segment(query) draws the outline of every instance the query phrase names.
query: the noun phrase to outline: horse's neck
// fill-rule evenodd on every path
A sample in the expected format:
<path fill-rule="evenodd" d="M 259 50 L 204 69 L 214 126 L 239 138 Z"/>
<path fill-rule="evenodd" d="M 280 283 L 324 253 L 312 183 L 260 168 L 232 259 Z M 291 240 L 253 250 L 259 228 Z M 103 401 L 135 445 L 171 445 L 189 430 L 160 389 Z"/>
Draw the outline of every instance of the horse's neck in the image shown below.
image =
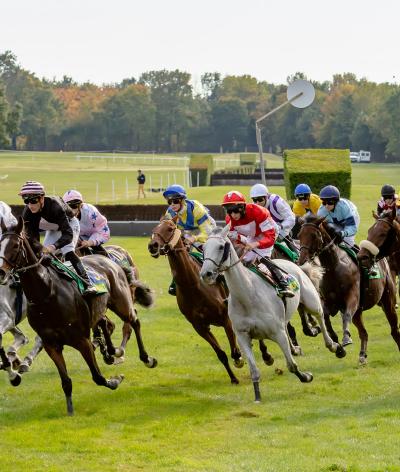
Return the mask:
<path fill-rule="evenodd" d="M 173 250 L 168 253 L 168 257 L 172 273 L 175 280 L 179 285 L 193 284 L 193 279 L 199 279 L 199 269 L 196 268 L 196 265 L 189 254 L 185 249 L 184 246 L 180 244 L 175 248 L 179 250 Z"/>
<path fill-rule="evenodd" d="M 230 263 L 231 267 L 224 272 L 225 279 L 229 289 L 230 294 L 233 294 L 235 298 L 239 299 L 243 304 L 252 304 L 254 301 L 254 293 L 253 286 L 250 275 L 250 271 L 244 267 L 242 263 L 235 263 L 238 259 L 236 255 L 236 258 L 232 258 Z M 231 252 L 232 255 L 232 249 Z"/>
<path fill-rule="evenodd" d="M 46 268 L 40 264 L 21 273 L 21 281 L 24 292 L 29 302 L 37 303 L 45 301 L 46 298 L 50 295 L 52 286 L 51 277 L 50 277 Z M 26 266 L 35 265 L 38 261 L 38 260 L 30 246 L 29 243 L 25 242 L 25 249 L 27 257 L 26 260 Z"/>

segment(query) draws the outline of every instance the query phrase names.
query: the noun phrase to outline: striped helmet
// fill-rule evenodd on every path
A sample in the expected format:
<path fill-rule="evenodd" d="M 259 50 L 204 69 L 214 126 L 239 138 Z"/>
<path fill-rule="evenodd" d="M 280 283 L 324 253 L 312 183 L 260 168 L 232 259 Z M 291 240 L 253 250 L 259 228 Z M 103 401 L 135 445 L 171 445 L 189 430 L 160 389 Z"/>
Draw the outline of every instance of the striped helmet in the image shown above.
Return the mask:
<path fill-rule="evenodd" d="M 40 182 L 34 181 L 28 181 L 26 182 L 25 182 L 21 189 L 19 193 L 19 195 L 23 197 L 28 196 L 38 196 L 45 195 L 45 191 L 44 187 Z"/>

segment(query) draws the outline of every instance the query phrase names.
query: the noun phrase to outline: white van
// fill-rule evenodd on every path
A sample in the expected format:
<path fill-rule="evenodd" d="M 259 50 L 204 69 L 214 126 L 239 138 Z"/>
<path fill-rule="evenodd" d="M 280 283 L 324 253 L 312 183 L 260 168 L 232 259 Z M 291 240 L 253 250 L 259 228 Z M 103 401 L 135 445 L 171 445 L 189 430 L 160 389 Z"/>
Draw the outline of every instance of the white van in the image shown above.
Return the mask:
<path fill-rule="evenodd" d="M 359 155 L 360 159 L 359 162 L 370 162 L 371 158 L 371 153 L 368 151 L 366 151 L 360 150 Z"/>
<path fill-rule="evenodd" d="M 350 152 L 350 161 L 353 162 L 360 162 L 360 153 L 356 152 Z"/>

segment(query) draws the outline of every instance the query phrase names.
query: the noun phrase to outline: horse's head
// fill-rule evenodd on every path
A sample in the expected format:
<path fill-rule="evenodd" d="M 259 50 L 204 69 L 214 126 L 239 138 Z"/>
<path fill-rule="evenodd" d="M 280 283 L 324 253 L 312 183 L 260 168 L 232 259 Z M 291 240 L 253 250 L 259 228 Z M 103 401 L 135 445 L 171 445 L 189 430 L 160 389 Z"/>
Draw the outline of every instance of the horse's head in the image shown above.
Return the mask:
<path fill-rule="evenodd" d="M 176 246 L 178 242 L 181 238 L 181 230 L 178 229 L 176 225 L 176 218 L 173 219 L 163 218 L 157 226 L 153 229 L 152 233 L 151 240 L 148 245 L 148 249 L 152 257 L 157 258 L 161 255 L 166 255 Z"/>
<path fill-rule="evenodd" d="M 305 217 L 298 235 L 300 246 L 300 254 L 298 264 L 302 265 L 306 262 L 312 261 L 320 253 L 324 246 L 324 238 L 329 239 L 329 235 L 323 225 L 324 217 L 319 218 L 312 214 Z"/>
<path fill-rule="evenodd" d="M 217 228 L 212 231 L 203 247 L 204 255 L 204 261 L 200 273 L 200 275 L 204 282 L 210 284 L 215 283 L 217 276 L 222 272 L 229 268 L 230 261 L 232 252 L 237 257 L 234 251 L 231 243 L 227 236 L 230 229 L 230 225 L 226 225 L 224 229 Z"/>
<path fill-rule="evenodd" d="M 23 256 L 24 252 L 22 231 L 23 229 L 23 219 L 20 217 L 16 226 L 7 228 L 3 220 L 1 222 L 1 230 L 2 234 L 0 240 L 0 284 L 5 284 L 8 280 L 11 270 L 18 267 L 21 261 L 21 257 Z"/>
<path fill-rule="evenodd" d="M 360 251 L 357 256 L 362 266 L 368 269 L 374 264 L 377 257 L 379 255 L 378 260 L 390 255 L 400 247 L 400 224 L 396 219 L 396 210 L 395 207 L 383 213 L 379 217 L 374 213 L 375 222 L 372 227 L 369 228 L 368 233 L 367 240 L 361 241 L 360 246 Z"/>

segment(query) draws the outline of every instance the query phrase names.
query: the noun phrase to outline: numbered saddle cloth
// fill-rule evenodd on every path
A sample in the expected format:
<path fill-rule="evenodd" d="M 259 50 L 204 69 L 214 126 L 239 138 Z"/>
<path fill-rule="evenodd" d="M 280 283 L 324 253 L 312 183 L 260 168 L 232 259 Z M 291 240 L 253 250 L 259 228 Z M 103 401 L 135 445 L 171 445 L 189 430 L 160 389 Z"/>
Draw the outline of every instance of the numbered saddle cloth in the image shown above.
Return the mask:
<path fill-rule="evenodd" d="M 127 256 L 124 255 L 110 247 L 104 246 L 107 252 L 109 258 L 114 262 L 119 265 L 122 269 L 127 270 L 131 270 L 131 266 Z"/>
<path fill-rule="evenodd" d="M 86 287 L 84 283 L 80 277 L 76 273 L 70 262 L 63 263 L 57 259 L 53 258 L 51 263 L 53 267 L 60 273 L 76 282 L 79 290 L 83 293 Z M 83 264 L 85 268 L 89 278 L 92 284 L 96 289 L 98 295 L 103 294 L 108 292 L 107 280 L 104 276 L 97 272 L 93 269 Z"/>
<path fill-rule="evenodd" d="M 279 293 L 279 286 L 269 271 L 264 264 L 259 264 L 259 266 L 254 266 L 254 265 L 247 267 L 250 270 L 256 274 L 271 285 L 276 289 L 277 293 Z M 290 274 L 283 272 L 282 274 L 286 281 L 289 287 L 293 292 L 297 292 L 300 288 L 299 282 L 295 277 Z"/>

